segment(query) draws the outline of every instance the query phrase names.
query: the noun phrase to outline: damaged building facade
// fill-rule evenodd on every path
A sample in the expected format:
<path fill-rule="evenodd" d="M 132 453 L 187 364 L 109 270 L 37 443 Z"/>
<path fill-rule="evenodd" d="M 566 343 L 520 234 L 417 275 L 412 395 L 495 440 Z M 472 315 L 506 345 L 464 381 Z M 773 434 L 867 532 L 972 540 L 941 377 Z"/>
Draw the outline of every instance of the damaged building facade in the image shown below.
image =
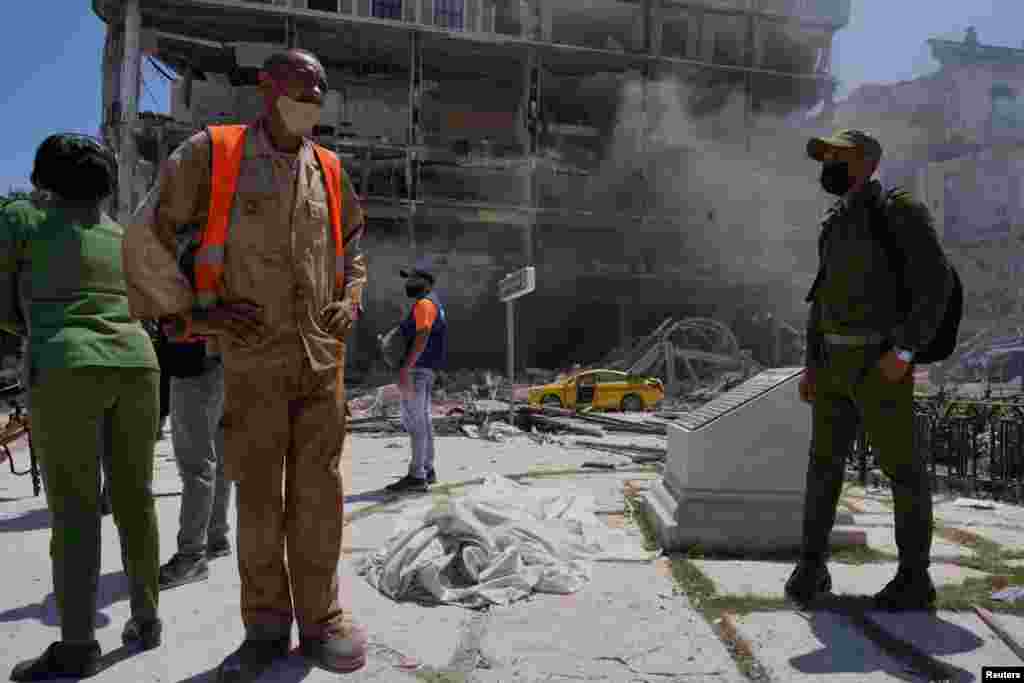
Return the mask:
<path fill-rule="evenodd" d="M 451 366 L 503 368 L 506 313 L 497 298 L 497 281 L 525 264 L 536 267 L 537 290 L 518 301 L 515 321 L 519 367 L 555 367 L 592 360 L 649 332 L 668 316 L 704 315 L 731 321 L 735 308 L 766 284 L 723 279 L 716 263 L 727 256 L 700 249 L 700 233 L 714 226 L 714 207 L 666 201 L 665 178 L 684 184 L 701 173 L 699 157 L 687 140 L 672 140 L 659 122 L 670 116 L 692 117 L 702 139 L 741 150 L 779 143 L 781 132 L 752 125 L 757 117 L 787 118 L 831 103 L 830 53 L 834 33 L 848 22 L 850 0 L 559 0 L 93 0 L 94 10 L 109 26 L 104 61 L 104 133 L 118 149 L 122 166 L 120 212 L 130 211 L 150 187 L 161 162 L 182 140 L 209 123 L 250 121 L 260 113 L 256 72 L 265 58 L 280 47 L 300 47 L 317 53 L 327 70 L 331 90 L 317 135 L 320 143 L 338 152 L 364 201 L 369 227 L 365 242 L 372 273 L 366 304 L 349 356 L 355 375 L 368 368 L 375 355 L 374 339 L 407 313 L 398 267 L 425 256 L 434 262 L 452 327 Z M 139 111 L 140 63 L 151 58 L 173 70 L 170 116 Z"/>
<path fill-rule="evenodd" d="M 937 230 L 960 271 L 965 285 L 965 316 L 962 329 L 967 336 L 1012 322 L 1017 326 L 1024 318 L 1024 290 L 1019 285 L 1024 266 L 1020 247 L 1024 237 L 1024 47 L 985 45 L 972 27 L 961 40 L 929 40 L 930 50 L 940 69 L 922 78 L 886 85 L 863 85 L 836 106 L 835 116 L 838 123 L 877 128 L 887 144 L 881 172 L 884 183 L 910 188 L 930 206 Z"/>

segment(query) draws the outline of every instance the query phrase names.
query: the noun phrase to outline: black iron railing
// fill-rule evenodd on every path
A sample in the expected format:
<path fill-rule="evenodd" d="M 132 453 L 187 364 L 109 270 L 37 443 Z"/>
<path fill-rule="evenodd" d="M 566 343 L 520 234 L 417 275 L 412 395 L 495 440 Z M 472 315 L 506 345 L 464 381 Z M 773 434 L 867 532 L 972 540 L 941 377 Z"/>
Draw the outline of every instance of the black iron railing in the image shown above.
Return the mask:
<path fill-rule="evenodd" d="M 932 477 L 934 489 L 1017 502 L 1024 502 L 1024 396 L 1011 396 L 996 400 L 984 399 L 949 399 L 942 397 L 920 397 L 915 400 L 914 419 L 914 446 L 917 456 L 925 461 Z M 861 427 L 854 445 L 851 465 L 862 486 L 885 485 L 885 479 L 868 437 Z"/>

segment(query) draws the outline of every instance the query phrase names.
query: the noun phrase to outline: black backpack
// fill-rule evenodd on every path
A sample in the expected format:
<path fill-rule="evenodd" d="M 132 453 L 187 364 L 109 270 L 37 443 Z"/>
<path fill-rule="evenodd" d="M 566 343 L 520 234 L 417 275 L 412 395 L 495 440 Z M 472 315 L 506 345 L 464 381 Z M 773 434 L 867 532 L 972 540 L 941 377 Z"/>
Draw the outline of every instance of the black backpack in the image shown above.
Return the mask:
<path fill-rule="evenodd" d="M 959 274 L 947 257 L 947 264 L 952 272 L 954 283 L 943 319 L 935 336 L 927 348 L 918 350 L 915 354 L 913 362 L 918 365 L 944 361 L 952 355 L 957 346 L 959 330 L 963 315 L 963 289 Z M 885 194 L 884 201 L 876 207 L 871 225 L 874 236 L 886 252 L 891 272 L 902 272 L 905 265 L 905 255 L 902 248 L 894 241 L 888 229 L 889 225 L 888 218 L 886 214 L 889 204 L 896 194 L 903 191 L 899 188 L 894 188 Z"/>

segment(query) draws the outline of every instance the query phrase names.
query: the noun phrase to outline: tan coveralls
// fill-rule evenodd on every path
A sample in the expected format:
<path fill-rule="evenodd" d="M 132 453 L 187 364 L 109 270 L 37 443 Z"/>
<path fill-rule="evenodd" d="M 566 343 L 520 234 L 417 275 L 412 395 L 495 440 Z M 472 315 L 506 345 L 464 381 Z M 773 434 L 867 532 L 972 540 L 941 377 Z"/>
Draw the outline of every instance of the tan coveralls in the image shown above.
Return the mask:
<path fill-rule="evenodd" d="M 225 250 L 225 302 L 247 300 L 263 307 L 264 339 L 246 348 L 226 337 L 219 340 L 225 367 L 225 473 L 237 483 L 238 562 L 241 581 L 241 611 L 248 638 L 269 639 L 289 634 L 295 615 L 302 637 L 345 635 L 345 615 L 339 603 L 337 572 L 343 533 L 343 486 L 339 467 L 345 435 L 344 343 L 321 328 L 320 312 L 332 301 L 347 299 L 359 305 L 366 280 L 366 267 L 357 242 L 365 223 L 347 174 L 342 171 L 343 231 L 346 240 L 344 292 L 334 291 L 335 252 L 322 173 L 308 140 L 296 156 L 274 151 L 261 127 L 253 126 L 247 134 Z M 172 249 L 176 233 L 184 233 L 198 243 L 207 218 L 210 192 L 211 144 L 206 131 L 194 135 L 173 153 L 161 172 L 156 226 L 160 241 Z"/>

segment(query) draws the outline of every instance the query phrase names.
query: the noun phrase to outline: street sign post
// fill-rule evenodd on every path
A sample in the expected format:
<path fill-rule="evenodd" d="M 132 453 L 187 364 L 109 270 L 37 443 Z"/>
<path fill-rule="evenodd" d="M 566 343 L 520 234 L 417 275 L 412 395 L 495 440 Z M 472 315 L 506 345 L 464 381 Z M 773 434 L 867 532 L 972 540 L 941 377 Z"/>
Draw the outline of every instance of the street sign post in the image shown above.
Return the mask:
<path fill-rule="evenodd" d="M 506 304 L 507 348 L 507 375 L 510 385 L 514 380 L 515 314 L 515 300 L 534 291 L 536 286 L 535 267 L 529 266 L 515 271 L 504 278 L 499 283 L 499 299 Z"/>
<path fill-rule="evenodd" d="M 536 284 L 535 267 L 529 266 L 515 271 L 504 278 L 499 283 L 499 299 L 503 302 L 507 303 L 534 291 Z"/>

